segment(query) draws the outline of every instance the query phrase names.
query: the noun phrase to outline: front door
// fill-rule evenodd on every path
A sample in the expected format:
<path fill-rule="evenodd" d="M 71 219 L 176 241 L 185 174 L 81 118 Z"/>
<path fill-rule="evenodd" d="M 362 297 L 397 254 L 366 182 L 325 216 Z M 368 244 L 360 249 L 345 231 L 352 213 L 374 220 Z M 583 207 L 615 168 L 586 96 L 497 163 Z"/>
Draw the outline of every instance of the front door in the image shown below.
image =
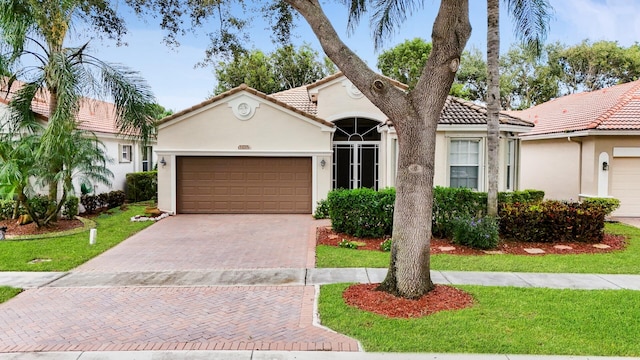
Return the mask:
<path fill-rule="evenodd" d="M 334 134 L 333 151 L 333 188 L 340 188 L 351 189 L 365 187 L 378 190 L 379 177 L 378 175 L 380 134 L 378 130 L 379 123 L 374 120 L 355 118 L 336 120 L 336 130 Z"/>

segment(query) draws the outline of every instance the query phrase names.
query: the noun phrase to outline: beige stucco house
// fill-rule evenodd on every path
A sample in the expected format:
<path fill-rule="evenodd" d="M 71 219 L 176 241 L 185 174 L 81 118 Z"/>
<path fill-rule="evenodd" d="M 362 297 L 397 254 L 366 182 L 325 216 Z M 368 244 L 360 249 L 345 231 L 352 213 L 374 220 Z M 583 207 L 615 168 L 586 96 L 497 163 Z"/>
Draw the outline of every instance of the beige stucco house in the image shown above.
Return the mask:
<path fill-rule="evenodd" d="M 345 77 L 339 73 L 308 85 L 269 95 L 243 85 L 161 120 L 159 124 L 156 152 L 159 159 L 158 176 L 158 205 L 160 209 L 174 213 L 311 213 L 319 200 L 324 199 L 331 189 L 367 187 L 377 189 L 394 186 L 395 182 L 398 141 L 393 124 Z M 483 107 L 449 96 L 438 127 L 435 176 L 435 185 L 461 186 L 484 190 L 486 185 L 486 112 Z M 505 190 L 517 189 L 519 134 L 531 130 L 531 123 L 503 114 L 501 118 L 501 159 L 500 189 Z M 406 89 L 402 83 L 394 83 L 398 87 Z"/>
<path fill-rule="evenodd" d="M 536 106 L 526 110 L 509 113 L 536 124 L 531 132 L 521 134 L 521 159 L 520 184 L 522 188 L 532 188 L 544 190 L 548 199 L 576 200 L 586 197 L 615 197 L 621 201 L 621 207 L 613 214 L 619 216 L 640 216 L 640 80 L 592 92 L 580 93 L 562 97 Z"/>

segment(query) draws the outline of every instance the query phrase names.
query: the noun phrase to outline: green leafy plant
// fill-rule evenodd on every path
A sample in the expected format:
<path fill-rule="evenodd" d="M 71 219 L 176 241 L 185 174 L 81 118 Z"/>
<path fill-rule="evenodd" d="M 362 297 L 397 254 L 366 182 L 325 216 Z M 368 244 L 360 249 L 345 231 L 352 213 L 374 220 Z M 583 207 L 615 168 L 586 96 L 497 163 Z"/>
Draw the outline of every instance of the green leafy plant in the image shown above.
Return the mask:
<path fill-rule="evenodd" d="M 315 212 L 314 211 L 313 217 L 316 219 L 325 219 L 329 218 L 329 204 L 328 200 L 324 199 L 319 201 L 318 201 Z"/>
<path fill-rule="evenodd" d="M 357 249 L 358 247 L 358 246 L 355 242 L 349 241 L 345 239 L 342 239 L 338 244 L 338 246 L 342 248 L 353 249 Z"/>
<path fill-rule="evenodd" d="M 491 249 L 497 246 L 499 239 L 499 226 L 498 219 L 487 216 L 482 218 L 464 217 L 456 218 L 453 222 L 453 242 L 457 244 L 479 249 Z"/>
<path fill-rule="evenodd" d="M 63 214 L 64 218 L 69 219 L 73 219 L 77 214 L 78 216 L 79 202 L 79 198 L 75 197 L 76 196 L 72 196 L 67 198 L 64 205 L 63 206 Z"/>
<path fill-rule="evenodd" d="M 380 245 L 380 250 L 384 252 L 388 252 L 391 251 L 392 241 L 392 239 L 391 238 L 384 240 Z"/>
<path fill-rule="evenodd" d="M 131 203 L 157 199 L 157 171 L 149 171 L 147 172 L 130 173 L 126 175 L 126 199 Z"/>
<path fill-rule="evenodd" d="M 366 188 L 349 190 L 341 189 L 334 190 L 329 193 L 327 198 L 330 218 L 335 231 L 344 233 L 358 237 L 381 237 L 385 235 L 390 235 L 392 231 L 393 213 L 395 197 L 395 189 L 385 189 L 378 191 Z"/>
<path fill-rule="evenodd" d="M 601 207 L 605 211 L 605 215 L 608 216 L 614 211 L 620 207 L 620 200 L 615 198 L 600 198 L 597 197 L 593 198 L 585 198 L 582 202 L 591 206 L 597 207 Z"/>

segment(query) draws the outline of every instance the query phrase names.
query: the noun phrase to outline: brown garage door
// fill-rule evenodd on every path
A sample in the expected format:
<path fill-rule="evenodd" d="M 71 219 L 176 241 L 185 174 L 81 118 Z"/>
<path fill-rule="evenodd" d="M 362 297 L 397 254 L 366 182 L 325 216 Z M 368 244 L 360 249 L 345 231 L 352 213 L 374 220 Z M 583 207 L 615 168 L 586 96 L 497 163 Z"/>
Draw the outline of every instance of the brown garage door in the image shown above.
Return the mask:
<path fill-rule="evenodd" d="M 177 157 L 177 213 L 311 213 L 311 158 L 251 157 Z"/>

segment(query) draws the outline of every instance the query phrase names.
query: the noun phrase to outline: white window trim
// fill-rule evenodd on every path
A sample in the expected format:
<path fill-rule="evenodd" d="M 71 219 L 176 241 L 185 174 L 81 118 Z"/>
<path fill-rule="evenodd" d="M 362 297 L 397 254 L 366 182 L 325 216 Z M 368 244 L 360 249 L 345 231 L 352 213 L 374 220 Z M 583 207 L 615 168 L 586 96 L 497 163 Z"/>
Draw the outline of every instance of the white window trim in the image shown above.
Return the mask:
<path fill-rule="evenodd" d="M 517 139 L 513 138 L 507 138 L 505 144 L 505 161 L 504 165 L 505 181 L 505 191 L 513 191 L 517 188 L 516 183 L 517 176 L 516 175 L 516 167 L 518 156 L 518 144 Z M 512 152 L 513 153 L 509 154 L 509 146 L 510 142 L 513 146 Z M 511 171 L 510 173 L 507 171 L 509 164 L 511 167 Z M 506 185 L 510 184 L 510 186 Z"/>
<path fill-rule="evenodd" d="M 144 169 L 144 162 L 148 162 L 147 170 L 146 171 L 152 171 L 153 169 L 154 164 L 153 159 L 153 146 L 149 145 L 145 146 L 140 146 L 141 152 L 140 160 L 141 171 L 145 171 Z M 148 148 L 147 154 L 147 158 L 145 161 L 145 150 L 147 150 Z"/>
<path fill-rule="evenodd" d="M 119 162 L 122 163 L 130 163 L 132 162 L 133 154 L 133 145 L 131 144 L 119 144 Z M 124 152 L 127 147 L 128 149 L 127 153 Z"/>
<path fill-rule="evenodd" d="M 446 177 L 446 182 L 448 187 L 452 186 L 451 185 L 451 167 L 452 165 L 450 160 L 451 148 L 451 141 L 474 141 L 478 142 L 478 186 L 477 191 L 484 191 L 485 181 L 484 177 L 485 165 L 485 137 L 460 136 L 462 137 L 448 137 L 447 144 L 447 150 L 446 154 L 447 158 Z"/>

